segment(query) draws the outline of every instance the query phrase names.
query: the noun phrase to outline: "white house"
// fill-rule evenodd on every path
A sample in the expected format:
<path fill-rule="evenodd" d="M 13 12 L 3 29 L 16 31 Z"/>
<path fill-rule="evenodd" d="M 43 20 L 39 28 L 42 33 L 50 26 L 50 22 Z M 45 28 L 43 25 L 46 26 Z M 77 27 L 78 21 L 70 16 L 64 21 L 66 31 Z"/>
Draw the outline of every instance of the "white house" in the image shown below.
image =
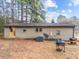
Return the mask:
<path fill-rule="evenodd" d="M 54 37 L 54 35 L 58 35 L 60 38 L 64 39 L 68 39 L 72 37 L 74 37 L 74 27 L 76 27 L 72 24 L 56 23 L 27 23 L 29 24 L 23 23 L 18 23 L 16 24 L 6 24 L 4 30 L 4 37 L 7 38 L 36 38 L 36 37 L 44 34 L 45 33 L 49 35 L 53 35 L 51 36 Z"/>

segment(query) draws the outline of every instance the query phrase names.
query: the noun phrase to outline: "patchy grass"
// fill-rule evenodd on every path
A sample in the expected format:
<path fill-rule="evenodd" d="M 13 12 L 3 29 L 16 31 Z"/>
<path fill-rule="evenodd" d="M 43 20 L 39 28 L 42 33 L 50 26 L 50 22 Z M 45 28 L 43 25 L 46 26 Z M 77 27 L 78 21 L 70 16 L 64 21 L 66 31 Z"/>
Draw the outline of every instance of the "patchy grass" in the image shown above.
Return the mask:
<path fill-rule="evenodd" d="M 37 42 L 33 40 L 0 40 L 0 59 L 65 59 L 69 58 L 70 59 L 74 59 L 79 58 L 78 56 L 79 54 L 79 48 L 77 44 L 77 46 L 75 45 L 66 45 L 66 52 L 65 53 L 63 52 L 58 52 L 56 51 L 56 47 L 54 43 L 54 42 L 51 41 Z"/>

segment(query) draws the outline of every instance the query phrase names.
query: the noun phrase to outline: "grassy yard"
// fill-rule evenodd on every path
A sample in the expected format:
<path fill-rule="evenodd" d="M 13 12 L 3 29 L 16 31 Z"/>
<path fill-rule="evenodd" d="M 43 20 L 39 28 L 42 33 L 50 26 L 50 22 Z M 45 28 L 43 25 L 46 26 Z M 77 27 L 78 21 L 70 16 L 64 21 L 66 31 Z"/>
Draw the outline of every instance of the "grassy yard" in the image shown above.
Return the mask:
<path fill-rule="evenodd" d="M 74 45 L 66 45 L 66 52 L 65 53 L 63 52 L 57 52 L 56 49 L 55 43 L 51 41 L 37 42 L 33 40 L 0 40 L 0 59 L 69 59 L 67 58 L 72 59 L 79 59 L 78 55 L 79 57 L 79 46 L 77 45 L 78 46 Z"/>

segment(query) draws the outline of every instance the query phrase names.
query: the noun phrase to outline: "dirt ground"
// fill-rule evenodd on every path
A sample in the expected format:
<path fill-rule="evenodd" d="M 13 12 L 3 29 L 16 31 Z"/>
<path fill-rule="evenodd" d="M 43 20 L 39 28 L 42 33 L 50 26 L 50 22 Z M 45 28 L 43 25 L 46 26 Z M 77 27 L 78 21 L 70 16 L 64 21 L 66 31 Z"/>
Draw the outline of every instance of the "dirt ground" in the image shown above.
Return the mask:
<path fill-rule="evenodd" d="M 66 52 L 65 53 L 63 52 L 57 52 L 56 49 L 55 43 L 52 41 L 37 42 L 33 40 L 0 40 L 0 59 L 79 59 L 79 45 L 66 45 Z"/>

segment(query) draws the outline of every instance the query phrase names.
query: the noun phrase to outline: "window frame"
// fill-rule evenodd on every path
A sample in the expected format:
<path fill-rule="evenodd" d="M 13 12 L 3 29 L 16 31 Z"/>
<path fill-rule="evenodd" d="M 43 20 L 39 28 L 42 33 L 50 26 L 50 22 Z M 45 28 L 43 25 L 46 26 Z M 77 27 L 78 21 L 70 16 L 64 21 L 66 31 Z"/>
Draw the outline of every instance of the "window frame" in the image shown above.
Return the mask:
<path fill-rule="evenodd" d="M 42 32 L 42 28 L 39 28 L 39 31 Z"/>
<path fill-rule="evenodd" d="M 38 26 L 35 31 L 38 32 L 42 32 L 42 28 L 38 28 Z"/>
<path fill-rule="evenodd" d="M 36 28 L 35 31 L 38 32 L 39 32 L 39 28 Z"/>

